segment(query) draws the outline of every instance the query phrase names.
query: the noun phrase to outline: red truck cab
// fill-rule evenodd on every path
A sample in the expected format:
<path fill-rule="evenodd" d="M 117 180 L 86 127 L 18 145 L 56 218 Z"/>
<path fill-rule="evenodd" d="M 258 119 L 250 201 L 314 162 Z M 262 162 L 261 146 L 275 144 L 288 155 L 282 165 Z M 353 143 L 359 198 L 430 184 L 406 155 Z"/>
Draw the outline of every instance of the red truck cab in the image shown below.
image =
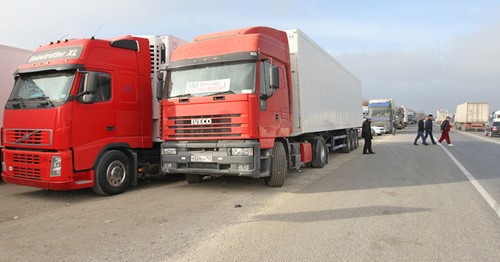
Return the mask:
<path fill-rule="evenodd" d="M 54 190 L 66 190 L 90 187 L 97 193 L 104 195 L 120 193 L 137 179 L 137 166 L 141 163 L 140 159 L 153 147 L 152 101 L 150 49 L 148 40 L 144 38 L 126 36 L 103 40 L 92 39 L 80 39 L 60 41 L 39 47 L 24 65 L 20 66 L 14 74 L 16 80 L 13 89 L 5 107 L 2 140 L 3 148 L 2 179 L 10 183 Z"/>
<path fill-rule="evenodd" d="M 253 27 L 199 36 L 191 43 L 181 46 L 174 52 L 168 65 L 166 84 L 161 97 L 161 138 L 166 141 L 162 144 L 162 171 L 168 173 L 185 173 L 189 182 L 199 182 L 203 175 L 225 175 L 259 177 L 270 177 L 271 154 L 277 138 L 289 136 L 292 131 L 292 98 L 290 84 L 290 59 L 286 32 L 266 27 Z"/>

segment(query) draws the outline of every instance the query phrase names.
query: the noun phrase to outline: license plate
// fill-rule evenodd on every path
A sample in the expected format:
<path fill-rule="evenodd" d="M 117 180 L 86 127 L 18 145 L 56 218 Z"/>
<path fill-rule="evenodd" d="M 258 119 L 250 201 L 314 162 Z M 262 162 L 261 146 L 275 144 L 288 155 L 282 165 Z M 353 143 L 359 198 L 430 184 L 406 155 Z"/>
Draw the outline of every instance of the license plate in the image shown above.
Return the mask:
<path fill-rule="evenodd" d="M 212 156 L 191 156 L 191 161 L 194 162 L 212 162 Z"/>

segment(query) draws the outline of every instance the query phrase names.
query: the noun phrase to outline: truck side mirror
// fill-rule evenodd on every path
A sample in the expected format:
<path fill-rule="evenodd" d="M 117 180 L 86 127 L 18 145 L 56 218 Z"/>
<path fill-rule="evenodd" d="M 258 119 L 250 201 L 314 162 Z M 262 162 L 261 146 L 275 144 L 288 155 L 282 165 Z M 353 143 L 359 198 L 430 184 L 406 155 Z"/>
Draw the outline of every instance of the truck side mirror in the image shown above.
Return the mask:
<path fill-rule="evenodd" d="M 98 76 L 97 72 L 88 72 L 85 77 L 84 84 L 84 95 L 81 96 L 78 101 L 81 103 L 88 104 L 94 103 L 96 100 L 96 93 L 98 85 Z"/>
<path fill-rule="evenodd" d="M 163 73 L 158 73 L 157 77 L 158 79 L 156 89 L 156 98 L 159 102 L 163 97 L 163 88 L 164 84 L 163 77 Z"/>
<path fill-rule="evenodd" d="M 270 69 L 270 87 L 273 89 L 278 89 L 280 86 L 279 71 L 279 67 L 275 66 L 272 66 Z"/>

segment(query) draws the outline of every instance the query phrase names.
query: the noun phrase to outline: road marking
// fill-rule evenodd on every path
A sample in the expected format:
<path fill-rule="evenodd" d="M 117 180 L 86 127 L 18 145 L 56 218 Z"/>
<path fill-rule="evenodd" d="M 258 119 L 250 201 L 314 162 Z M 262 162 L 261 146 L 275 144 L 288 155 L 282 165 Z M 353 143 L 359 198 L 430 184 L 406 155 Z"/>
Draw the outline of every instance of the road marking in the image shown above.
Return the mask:
<path fill-rule="evenodd" d="M 488 138 L 486 136 L 482 137 L 484 136 L 479 136 L 469 133 L 466 132 L 468 131 L 462 131 L 464 132 L 456 131 L 462 134 L 467 134 L 465 135 L 471 136 L 477 138 L 479 138 L 483 140 L 495 143 L 500 144 L 500 141 L 496 141 Z"/>
<path fill-rule="evenodd" d="M 454 162 L 457 166 L 469 180 L 476 189 L 491 207 L 496 213 L 500 218 L 500 206 L 491 196 L 480 184 L 470 173 L 443 145 L 441 145 L 442 148 L 446 153 Z"/>

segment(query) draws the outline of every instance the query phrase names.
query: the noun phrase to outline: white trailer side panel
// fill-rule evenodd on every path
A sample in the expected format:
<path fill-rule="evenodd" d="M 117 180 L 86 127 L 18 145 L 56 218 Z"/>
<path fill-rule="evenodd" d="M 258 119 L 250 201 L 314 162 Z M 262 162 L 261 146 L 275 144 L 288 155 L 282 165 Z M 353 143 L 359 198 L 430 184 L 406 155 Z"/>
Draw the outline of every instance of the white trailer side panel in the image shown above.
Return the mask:
<path fill-rule="evenodd" d="M 6 103 L 10 95 L 14 82 L 14 78 L 13 74 L 20 65 L 25 64 L 28 59 L 32 53 L 32 51 L 12 47 L 3 45 L 0 45 L 0 126 L 4 125 L 3 124 L 3 111 Z"/>
<path fill-rule="evenodd" d="M 487 123 L 489 120 L 489 103 L 473 103 L 469 102 L 457 106 L 456 120 L 455 121 L 459 123 Z"/>
<path fill-rule="evenodd" d="M 363 119 L 362 104 L 361 81 L 352 74 L 329 54 L 298 29 L 287 30 L 291 59 L 293 112 L 294 126 L 291 136 L 297 136 L 302 134 L 333 130 L 347 129 L 361 126 Z"/>
<path fill-rule="evenodd" d="M 139 37 L 148 38 L 150 45 L 150 51 L 152 71 L 151 73 L 153 101 L 153 140 L 157 142 L 161 142 L 162 141 L 159 136 L 159 103 L 156 97 L 156 85 L 158 81 L 157 75 L 160 70 L 165 70 L 167 64 L 170 60 L 170 57 L 177 47 L 183 44 L 188 43 L 188 41 L 179 38 L 171 35 L 163 35 L 159 36 L 151 35 L 147 35 L 145 36 L 137 36 Z"/>

